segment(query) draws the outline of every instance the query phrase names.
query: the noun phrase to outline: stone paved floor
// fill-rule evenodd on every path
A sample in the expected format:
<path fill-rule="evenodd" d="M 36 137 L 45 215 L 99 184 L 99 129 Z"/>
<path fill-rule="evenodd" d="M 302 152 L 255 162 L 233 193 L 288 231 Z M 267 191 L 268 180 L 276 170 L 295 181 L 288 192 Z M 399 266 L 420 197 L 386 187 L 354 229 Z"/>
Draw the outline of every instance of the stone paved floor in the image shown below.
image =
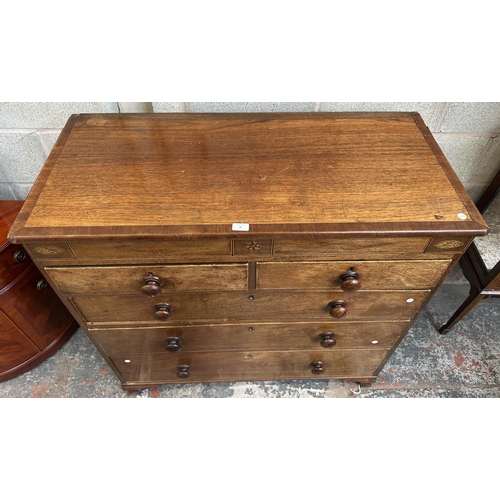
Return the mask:
<path fill-rule="evenodd" d="M 369 386 L 360 387 L 356 384 L 322 380 L 306 381 L 169 385 L 140 391 L 135 397 L 148 398 L 381 398 L 500 398 L 500 300 L 494 298 L 483 301 L 444 337 L 436 331 L 467 295 L 468 286 L 459 279 L 445 283 L 431 300 L 422 314 L 391 357 L 379 375 L 377 382 Z M 82 330 L 78 330 L 66 344 L 50 358 L 27 373 L 0 384 L 0 398 L 130 398 L 129 393 L 122 390 L 119 382 Z"/>

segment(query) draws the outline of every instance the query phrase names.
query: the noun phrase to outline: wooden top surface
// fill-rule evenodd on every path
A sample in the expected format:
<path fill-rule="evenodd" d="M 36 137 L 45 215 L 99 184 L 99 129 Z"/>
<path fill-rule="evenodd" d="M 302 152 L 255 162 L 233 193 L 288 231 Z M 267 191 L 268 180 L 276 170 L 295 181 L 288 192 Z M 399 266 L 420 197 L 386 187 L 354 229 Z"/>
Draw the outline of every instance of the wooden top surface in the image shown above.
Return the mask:
<path fill-rule="evenodd" d="M 67 237 L 84 239 L 98 237 L 158 237 L 242 235 L 231 228 L 233 223 L 248 223 L 251 230 L 244 235 L 315 234 L 340 233 L 457 232 L 486 234 L 486 225 L 417 113 L 281 113 L 243 114 L 176 114 L 125 114 L 75 115 L 71 117 L 51 153 L 10 234 L 17 241 Z"/>

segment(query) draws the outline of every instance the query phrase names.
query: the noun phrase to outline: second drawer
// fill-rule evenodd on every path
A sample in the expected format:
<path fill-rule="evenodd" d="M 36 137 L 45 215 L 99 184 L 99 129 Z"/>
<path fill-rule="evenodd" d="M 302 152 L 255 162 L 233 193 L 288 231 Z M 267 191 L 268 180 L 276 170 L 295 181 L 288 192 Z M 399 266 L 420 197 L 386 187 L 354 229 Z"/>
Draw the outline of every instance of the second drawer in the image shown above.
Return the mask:
<path fill-rule="evenodd" d="M 70 298 L 89 326 L 102 323 L 154 323 L 159 324 L 207 322 L 221 323 L 235 321 L 288 321 L 293 322 L 316 319 L 333 321 L 356 320 L 361 321 L 384 320 L 388 321 L 407 320 L 413 317 L 428 294 L 428 289 L 418 291 L 362 291 L 352 294 L 341 292 L 281 292 L 261 291 L 250 294 L 241 292 L 219 292 L 215 293 L 201 292 L 172 292 L 156 298 L 139 298 L 134 295 L 76 295 Z"/>

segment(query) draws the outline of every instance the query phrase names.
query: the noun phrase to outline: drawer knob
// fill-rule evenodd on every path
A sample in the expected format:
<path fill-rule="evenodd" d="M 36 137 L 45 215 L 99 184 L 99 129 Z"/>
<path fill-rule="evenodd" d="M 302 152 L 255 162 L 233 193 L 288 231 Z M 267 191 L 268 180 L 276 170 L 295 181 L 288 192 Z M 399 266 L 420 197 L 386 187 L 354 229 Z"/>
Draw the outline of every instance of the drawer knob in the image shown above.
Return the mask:
<path fill-rule="evenodd" d="M 17 262 L 22 262 L 26 257 L 26 251 L 24 250 L 20 250 L 14 253 L 14 260 Z"/>
<path fill-rule="evenodd" d="M 312 367 L 311 372 L 316 375 L 321 374 L 325 371 L 323 366 L 323 362 L 321 361 L 313 361 L 310 366 Z"/>
<path fill-rule="evenodd" d="M 353 270 L 349 270 L 338 277 L 341 282 L 340 287 L 345 291 L 356 291 L 361 288 L 361 284 L 358 273 L 354 272 Z"/>
<path fill-rule="evenodd" d="M 164 321 L 171 319 L 173 308 L 170 304 L 166 303 L 155 304 L 155 311 L 154 316 L 155 314 L 156 319 Z"/>
<path fill-rule="evenodd" d="M 331 308 L 330 311 L 330 315 L 335 318 L 339 318 L 342 317 L 347 314 L 347 310 L 345 302 L 341 300 L 337 300 L 337 301 L 330 302 L 327 306 Z"/>
<path fill-rule="evenodd" d="M 165 348 L 167 352 L 171 353 L 175 353 L 180 351 L 181 349 L 182 339 L 178 337 L 170 337 L 166 339 L 165 344 Z"/>
<path fill-rule="evenodd" d="M 48 287 L 48 283 L 44 278 L 37 283 L 37 290 L 40 291 L 41 291 Z"/>
<path fill-rule="evenodd" d="M 143 278 L 142 281 L 141 293 L 146 296 L 151 297 L 155 297 L 161 294 L 161 288 L 164 284 L 162 279 L 159 277 L 152 274 L 154 273 L 150 273 L 147 277 Z"/>
<path fill-rule="evenodd" d="M 319 337 L 320 339 L 320 343 L 321 347 L 326 348 L 330 348 L 336 345 L 336 340 L 334 339 L 335 335 L 333 332 L 327 332 L 323 334 L 322 333 Z"/>
<path fill-rule="evenodd" d="M 191 367 L 188 365 L 179 365 L 177 368 L 177 377 L 185 379 L 185 378 L 189 378 L 191 374 L 190 371 L 191 371 Z"/>

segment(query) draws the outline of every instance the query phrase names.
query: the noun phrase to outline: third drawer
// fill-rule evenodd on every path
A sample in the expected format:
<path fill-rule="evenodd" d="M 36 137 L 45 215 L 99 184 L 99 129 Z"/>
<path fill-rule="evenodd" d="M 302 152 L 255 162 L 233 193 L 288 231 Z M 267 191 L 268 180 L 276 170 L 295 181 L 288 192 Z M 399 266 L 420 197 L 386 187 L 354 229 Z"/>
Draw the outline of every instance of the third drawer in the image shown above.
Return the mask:
<path fill-rule="evenodd" d="M 155 327 L 102 329 L 90 330 L 91 334 L 107 353 L 114 355 L 132 353 L 161 353 L 226 351 L 247 350 L 308 350 L 315 349 L 319 351 L 350 348 L 371 349 L 387 349 L 392 347 L 397 340 L 408 328 L 409 322 L 361 322 L 341 323 L 265 323 L 226 325 L 187 326 L 163 328 Z"/>

